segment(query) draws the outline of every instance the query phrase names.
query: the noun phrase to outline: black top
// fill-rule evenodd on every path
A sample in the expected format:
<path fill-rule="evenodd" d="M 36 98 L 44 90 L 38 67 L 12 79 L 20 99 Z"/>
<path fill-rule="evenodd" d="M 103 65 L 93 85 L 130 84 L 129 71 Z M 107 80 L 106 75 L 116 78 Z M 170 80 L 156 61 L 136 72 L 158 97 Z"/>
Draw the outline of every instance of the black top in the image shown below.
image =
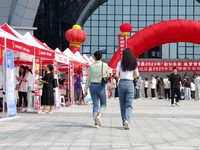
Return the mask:
<path fill-rule="evenodd" d="M 190 88 L 190 84 L 189 84 L 186 82 L 185 81 L 184 87 Z"/>
<path fill-rule="evenodd" d="M 54 105 L 54 96 L 53 85 L 52 83 L 54 79 L 52 73 L 48 73 L 41 79 L 47 82 L 49 83 L 44 83 L 43 86 L 42 94 L 41 99 L 41 105 Z"/>
<path fill-rule="evenodd" d="M 64 85 L 64 83 L 65 79 L 59 79 L 59 85 Z"/>
<path fill-rule="evenodd" d="M 180 81 L 182 81 L 180 75 L 178 74 L 173 74 L 173 73 L 169 76 L 169 80 L 171 83 L 171 88 L 179 88 L 180 86 Z"/>

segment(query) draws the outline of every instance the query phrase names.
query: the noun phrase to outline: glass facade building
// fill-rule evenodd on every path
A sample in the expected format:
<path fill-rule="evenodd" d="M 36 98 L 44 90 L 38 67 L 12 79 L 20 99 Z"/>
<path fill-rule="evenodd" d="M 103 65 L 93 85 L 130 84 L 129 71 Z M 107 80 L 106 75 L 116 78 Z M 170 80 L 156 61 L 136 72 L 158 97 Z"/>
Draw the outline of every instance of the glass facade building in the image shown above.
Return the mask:
<path fill-rule="evenodd" d="M 85 30 L 87 34 L 87 39 L 82 45 L 81 52 L 85 54 L 92 55 L 96 50 L 100 50 L 103 54 L 103 58 L 111 58 L 116 50 L 118 46 L 118 34 L 120 34 L 119 26 L 123 23 L 129 23 L 134 27 L 130 35 L 131 36 L 136 32 L 150 25 L 164 20 L 183 19 L 196 20 L 200 20 L 200 3 L 195 0 L 121 0 L 109 0 L 98 7 L 89 17 L 83 25 L 83 30 Z M 161 45 L 150 50 L 146 52 L 139 57 L 144 58 L 151 58 L 153 50 L 156 58 L 171 59 L 181 59 L 185 58 L 194 59 L 200 59 L 200 46 L 192 43 L 184 43 L 181 42 L 177 43 L 172 43 Z"/>
<path fill-rule="evenodd" d="M 120 34 L 119 26 L 124 23 L 129 23 L 133 26 L 133 30 L 129 36 L 146 27 L 152 24 L 160 22 L 164 20 L 181 19 L 200 20 L 200 0 L 40 0 L 40 4 L 38 10 L 34 24 L 37 29 L 34 33 L 35 36 L 43 42 L 47 43 L 52 49 L 58 48 L 64 51 L 69 45 L 64 36 L 65 32 L 77 23 L 82 26 L 83 30 L 85 30 L 87 34 L 87 40 L 82 45 L 81 52 L 90 56 L 97 50 L 103 51 L 103 58 L 111 58 L 118 47 L 118 34 Z M 196 59 L 200 59 L 200 46 L 192 43 L 180 43 L 173 43 L 161 45 L 153 48 L 140 56 L 142 58 L 152 58 L 154 54 L 154 58 L 173 59 L 184 59 L 182 58 Z"/>

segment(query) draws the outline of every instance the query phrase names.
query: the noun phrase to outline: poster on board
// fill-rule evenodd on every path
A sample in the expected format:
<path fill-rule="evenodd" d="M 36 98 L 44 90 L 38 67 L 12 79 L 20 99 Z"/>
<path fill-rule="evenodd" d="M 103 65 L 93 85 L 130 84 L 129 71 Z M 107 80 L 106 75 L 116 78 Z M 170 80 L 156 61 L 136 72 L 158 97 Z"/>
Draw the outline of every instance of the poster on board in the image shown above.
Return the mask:
<path fill-rule="evenodd" d="M 15 88 L 14 71 L 14 53 L 11 51 L 6 50 L 4 54 L 5 54 L 5 57 L 3 58 L 7 58 L 5 60 L 5 68 L 6 72 L 5 76 L 6 78 L 6 82 L 4 82 L 6 85 L 6 95 L 7 111 L 7 117 L 10 118 L 8 117 L 13 117 L 17 116 L 15 94 Z"/>

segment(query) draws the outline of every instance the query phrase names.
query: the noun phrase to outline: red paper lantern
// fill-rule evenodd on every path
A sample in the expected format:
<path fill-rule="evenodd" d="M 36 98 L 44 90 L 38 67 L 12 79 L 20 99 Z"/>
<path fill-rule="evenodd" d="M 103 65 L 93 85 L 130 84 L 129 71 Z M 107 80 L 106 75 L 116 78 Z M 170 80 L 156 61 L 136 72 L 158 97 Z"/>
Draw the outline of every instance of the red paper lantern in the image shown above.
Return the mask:
<path fill-rule="evenodd" d="M 122 35 L 128 35 L 132 30 L 132 25 L 128 23 L 123 23 L 125 24 L 120 25 L 120 30 L 122 33 Z"/>
<path fill-rule="evenodd" d="M 80 51 L 80 47 L 81 43 L 85 41 L 87 36 L 86 37 L 86 32 L 82 30 L 80 26 L 78 25 L 74 25 L 72 28 L 72 29 L 67 30 L 65 33 L 65 37 L 70 43 L 70 50 L 75 53 L 76 51 Z"/>

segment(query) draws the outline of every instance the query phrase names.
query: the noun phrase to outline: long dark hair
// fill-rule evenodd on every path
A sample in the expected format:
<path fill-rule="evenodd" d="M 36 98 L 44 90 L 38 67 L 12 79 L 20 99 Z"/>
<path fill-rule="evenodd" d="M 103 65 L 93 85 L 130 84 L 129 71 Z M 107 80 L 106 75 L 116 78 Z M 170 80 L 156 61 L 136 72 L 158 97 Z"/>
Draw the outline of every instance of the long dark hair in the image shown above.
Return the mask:
<path fill-rule="evenodd" d="M 29 71 L 32 75 L 33 74 L 31 69 L 27 66 L 25 66 L 25 70 Z"/>
<path fill-rule="evenodd" d="M 22 77 L 24 78 L 26 73 L 25 70 L 25 67 L 24 66 L 20 66 L 19 71 L 19 77 L 23 76 Z M 23 73 L 20 72 L 20 68 L 21 68 L 25 71 Z"/>
<path fill-rule="evenodd" d="M 187 77 L 186 82 L 189 86 L 191 84 L 191 80 L 192 79 L 188 78 Z"/>
<path fill-rule="evenodd" d="M 123 50 L 122 55 L 121 65 L 122 71 L 132 71 L 136 69 L 137 65 L 137 61 L 132 52 L 129 48 L 125 48 L 127 49 Z"/>
<path fill-rule="evenodd" d="M 54 78 L 53 66 L 50 64 L 48 64 L 47 67 L 48 67 L 50 72 L 51 72 L 51 73 Z"/>

